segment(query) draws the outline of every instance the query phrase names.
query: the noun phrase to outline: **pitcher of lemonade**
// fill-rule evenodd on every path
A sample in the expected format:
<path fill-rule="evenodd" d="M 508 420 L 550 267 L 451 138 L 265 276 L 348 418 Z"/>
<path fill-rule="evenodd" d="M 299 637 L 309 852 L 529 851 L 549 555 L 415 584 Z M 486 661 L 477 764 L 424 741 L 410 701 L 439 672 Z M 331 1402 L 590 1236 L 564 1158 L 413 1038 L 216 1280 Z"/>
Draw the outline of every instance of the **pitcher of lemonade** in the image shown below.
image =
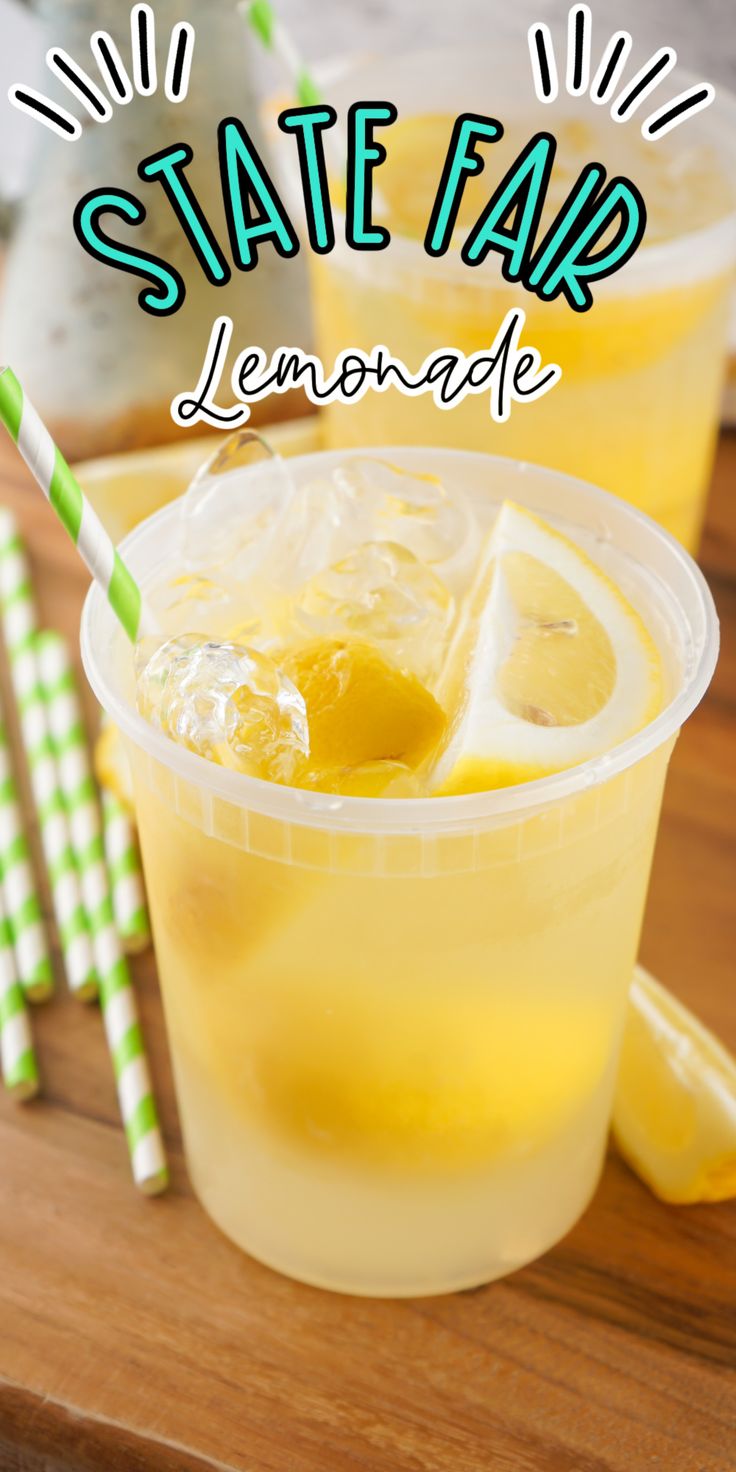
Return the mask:
<path fill-rule="evenodd" d="M 720 91 L 712 108 L 656 142 L 641 137 L 642 110 L 622 125 L 588 97 L 560 97 L 551 108 L 535 100 L 522 36 L 506 68 L 497 50 L 386 57 L 342 74 L 328 95 L 341 116 L 355 98 L 389 98 L 398 108 L 398 120 L 379 134 L 388 156 L 375 175 L 374 217 L 392 231 L 390 245 L 383 251 L 357 252 L 347 247 L 340 217 L 335 220 L 336 247 L 331 254 L 311 257 L 318 350 L 328 366 L 346 345 L 366 350 L 383 343 L 415 373 L 431 351 L 450 346 L 468 354 L 489 348 L 509 307 L 523 306 L 527 319 L 522 341 L 562 368 L 562 379 L 549 394 L 516 410 L 504 424 L 492 421 L 484 395 L 443 411 L 426 396 L 410 400 L 393 389 L 326 410 L 328 446 L 431 444 L 512 456 L 577 475 L 627 499 L 654 517 L 692 550 L 698 542 L 719 414 L 736 243 L 736 103 Z M 552 131 L 558 144 L 540 230 L 544 232 L 586 164 L 601 161 L 609 175 L 626 175 L 639 187 L 648 211 L 643 243 L 621 272 L 595 284 L 593 307 L 586 313 L 573 312 L 562 298 L 548 303 L 502 279 L 498 254 L 471 269 L 460 259 L 460 247 L 495 188 L 534 132 Z M 425 254 L 423 243 L 456 116 L 464 111 L 490 115 L 503 124 L 503 138 L 481 148 L 485 169 L 467 181 L 452 246 L 439 260 Z M 667 97 L 681 91 L 688 81 L 677 69 L 667 83 Z M 344 195 L 344 181 L 333 177 L 333 204 Z M 286 177 L 293 173 L 293 159 L 283 150 Z"/>
<path fill-rule="evenodd" d="M 217 293 L 205 278 L 159 184 L 142 183 L 136 172 L 141 160 L 178 141 L 187 142 L 195 154 L 186 174 L 219 240 L 228 240 L 216 155 L 218 122 L 229 113 L 241 117 L 262 149 L 249 31 L 233 0 L 211 0 L 206 9 L 195 0 L 158 0 L 155 11 L 158 88 L 151 96 L 134 95 L 105 125 L 92 122 L 51 73 L 45 82 L 49 95 L 85 121 L 80 139 L 71 143 L 40 127 L 32 184 L 18 219 L 7 262 L 0 314 L 1 356 L 13 362 L 66 457 L 77 459 L 169 441 L 179 434 L 168 412 L 173 395 L 198 377 L 213 320 L 219 310 L 233 317 L 237 340 L 257 343 L 269 352 L 284 341 L 304 345 L 307 337 L 306 285 L 301 260 L 286 261 L 264 250 L 256 275 L 237 272 Z M 109 234 L 162 258 L 184 278 L 187 298 L 175 314 L 161 318 L 144 313 L 138 306 L 141 278 L 90 260 L 73 233 L 72 218 L 76 204 L 89 189 L 107 185 L 128 190 L 144 205 L 147 218 L 134 229 L 111 218 Z M 42 0 L 39 9 L 47 25 L 47 38 L 96 75 L 89 44 L 92 33 L 103 26 L 117 44 L 124 64 L 130 69 L 130 9 L 108 0 Z M 163 79 L 171 29 L 181 19 L 196 25 L 189 94 L 175 105 L 164 96 Z M 295 412 L 287 397 L 270 403 L 269 414 Z"/>

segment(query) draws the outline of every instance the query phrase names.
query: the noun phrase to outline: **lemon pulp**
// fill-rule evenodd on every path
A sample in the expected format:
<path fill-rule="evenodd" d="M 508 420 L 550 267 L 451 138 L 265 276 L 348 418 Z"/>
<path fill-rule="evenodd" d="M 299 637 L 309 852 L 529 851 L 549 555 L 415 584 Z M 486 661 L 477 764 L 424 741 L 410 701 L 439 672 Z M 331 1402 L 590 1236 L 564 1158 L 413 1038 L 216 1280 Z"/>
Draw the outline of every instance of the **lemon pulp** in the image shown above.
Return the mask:
<path fill-rule="evenodd" d="M 309 767 L 316 776 L 355 769 L 371 763 L 387 762 L 416 767 L 437 747 L 446 723 L 440 706 L 423 684 L 363 640 L 318 639 L 297 647 L 281 660 L 282 668 L 305 699 L 309 732 Z"/>

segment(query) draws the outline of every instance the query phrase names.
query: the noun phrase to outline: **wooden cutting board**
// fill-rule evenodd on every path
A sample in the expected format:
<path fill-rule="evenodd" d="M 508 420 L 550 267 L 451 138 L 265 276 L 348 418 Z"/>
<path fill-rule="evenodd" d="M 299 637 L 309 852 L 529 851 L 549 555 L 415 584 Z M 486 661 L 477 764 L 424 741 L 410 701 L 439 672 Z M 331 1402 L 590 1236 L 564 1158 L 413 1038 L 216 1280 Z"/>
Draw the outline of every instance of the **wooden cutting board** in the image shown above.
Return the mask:
<path fill-rule="evenodd" d="M 548 1256 L 510 1279 L 469 1294 L 397 1303 L 336 1297 L 288 1281 L 245 1257 L 212 1227 L 192 1196 L 184 1166 L 153 958 L 148 954 L 134 967 L 174 1176 L 170 1194 L 153 1202 L 139 1198 L 131 1182 L 99 1015 L 62 994 L 34 1015 L 45 1094 L 29 1107 L 0 1098 L 0 1472 L 337 1472 L 639 1472 L 719 1472 L 736 1467 L 736 1205 L 679 1209 L 659 1205 L 618 1159 L 611 1158 L 595 1201 L 577 1228 Z M 723 654 L 714 687 L 679 741 L 672 764 L 643 942 L 643 960 L 736 1047 L 734 912 L 736 781 L 736 436 L 721 442 L 703 558 L 723 620 Z M 86 576 L 15 454 L 0 444 L 0 499 L 16 509 L 28 540 L 43 616 L 75 640 Z"/>

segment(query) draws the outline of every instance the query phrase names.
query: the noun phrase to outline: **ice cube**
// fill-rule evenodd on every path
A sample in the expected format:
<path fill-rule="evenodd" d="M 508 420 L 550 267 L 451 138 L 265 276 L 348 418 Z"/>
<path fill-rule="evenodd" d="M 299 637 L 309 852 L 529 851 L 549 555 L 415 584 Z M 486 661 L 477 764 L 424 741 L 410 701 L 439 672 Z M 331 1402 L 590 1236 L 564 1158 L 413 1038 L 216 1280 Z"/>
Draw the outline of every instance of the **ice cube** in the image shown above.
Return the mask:
<path fill-rule="evenodd" d="M 174 635 L 183 629 L 206 629 L 210 636 L 215 637 L 232 626 L 231 591 L 219 581 L 208 577 L 199 572 L 181 574 L 165 581 L 148 593 L 148 601 L 157 627 L 164 634 Z"/>
<path fill-rule="evenodd" d="M 225 728 L 229 746 L 235 755 L 239 766 L 283 783 L 293 781 L 309 751 L 308 723 L 304 699 L 295 686 L 269 657 L 257 651 L 241 649 L 241 665 L 248 661 L 246 677 L 230 697 L 226 710 Z"/>
<path fill-rule="evenodd" d="M 275 644 L 282 629 L 274 623 L 274 603 L 255 578 L 244 584 L 228 579 L 221 569 L 218 579 L 211 579 L 198 572 L 185 573 L 164 582 L 147 595 L 156 626 L 163 636 L 175 636 L 184 631 L 194 628 L 200 631 L 201 637 L 216 641 L 225 640 L 267 651 Z"/>
<path fill-rule="evenodd" d="M 209 608 L 227 601 L 228 595 L 227 589 L 220 583 L 200 573 L 186 573 L 172 579 L 165 587 L 166 607 L 172 611 L 186 606 L 189 614 L 200 605 Z"/>
<path fill-rule="evenodd" d="M 370 519 L 365 508 L 333 478 L 310 481 L 297 489 L 272 537 L 261 567 L 264 578 L 279 589 L 292 593 L 306 581 L 345 556 L 370 536 Z"/>
<path fill-rule="evenodd" d="M 300 693 L 268 656 L 235 642 L 217 642 L 199 634 L 185 634 L 158 644 L 151 640 L 142 641 L 136 652 L 137 700 L 140 713 L 179 744 L 213 761 L 277 781 L 290 782 L 309 749 L 306 708 Z"/>
<path fill-rule="evenodd" d="M 242 431 L 231 436 L 197 473 L 183 499 L 181 514 L 184 558 L 190 568 L 205 569 L 208 574 L 224 567 L 230 580 L 244 583 L 264 560 L 267 542 L 295 493 L 295 487 L 285 462 L 253 431 Z"/>
<path fill-rule="evenodd" d="M 428 684 L 438 672 L 454 610 L 454 600 L 449 590 L 435 572 L 418 560 L 412 551 L 394 542 L 367 542 L 306 582 L 295 599 L 292 611 L 297 624 L 311 635 L 360 637 L 380 646 L 398 663 Z"/>
<path fill-rule="evenodd" d="M 334 472 L 335 483 L 360 517 L 365 540 L 396 542 L 412 552 L 419 561 L 441 570 L 443 577 L 460 576 L 473 557 L 475 520 L 471 506 L 457 489 L 449 493 L 437 476 L 405 470 L 381 459 L 365 456 L 349 459 Z"/>
<path fill-rule="evenodd" d="M 206 640 L 206 636 L 195 634 L 182 634 L 163 640 L 151 636 L 142 638 L 135 647 L 134 664 L 136 687 L 136 698 L 139 711 L 151 724 L 164 728 L 162 711 L 167 683 L 178 661 L 183 661 L 189 652 Z"/>
<path fill-rule="evenodd" d="M 259 570 L 274 586 L 291 593 L 312 577 L 345 558 L 366 542 L 391 542 L 408 549 L 420 561 L 460 579 L 473 561 L 475 520 L 472 509 L 460 493 L 449 494 L 437 477 L 407 472 L 380 459 L 366 456 L 346 460 L 328 476 L 299 486 L 291 496 L 265 547 Z"/>

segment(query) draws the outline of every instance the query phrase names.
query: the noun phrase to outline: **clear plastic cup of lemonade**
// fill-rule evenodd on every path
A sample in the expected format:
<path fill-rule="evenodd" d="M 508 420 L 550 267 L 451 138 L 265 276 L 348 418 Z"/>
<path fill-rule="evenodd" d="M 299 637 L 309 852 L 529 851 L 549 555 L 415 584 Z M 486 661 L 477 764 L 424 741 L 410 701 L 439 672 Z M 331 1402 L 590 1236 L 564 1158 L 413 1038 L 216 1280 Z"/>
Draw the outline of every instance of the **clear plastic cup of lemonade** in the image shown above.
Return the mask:
<path fill-rule="evenodd" d="M 432 443 L 526 459 L 590 480 L 647 511 L 693 551 L 699 538 L 720 410 L 736 244 L 736 103 L 720 91 L 713 106 L 654 143 L 641 138 L 642 117 L 693 80 L 677 69 L 625 124 L 613 122 L 607 107 L 563 93 L 548 107 L 535 100 L 524 37 L 513 55 L 482 50 L 387 57 L 343 73 L 328 91 L 340 114 L 357 98 L 390 99 L 399 109 L 396 123 L 375 133 L 388 155 L 374 177 L 382 201 L 373 216 L 392 231 L 390 245 L 383 251 L 356 251 L 346 247 L 342 218 L 336 217 L 336 247 L 329 256 L 310 255 L 318 352 L 329 367 L 347 345 L 366 350 L 383 343 L 415 373 L 430 352 L 448 346 L 468 354 L 489 348 L 510 306 L 522 306 L 527 316 L 522 341 L 562 368 L 562 381 L 536 402 L 515 406 L 505 424 L 492 421 L 487 395 L 473 396 L 446 412 L 427 396 L 410 400 L 393 388 L 325 411 L 328 447 Z M 649 214 L 643 243 L 619 273 L 594 284 L 592 309 L 575 313 L 561 297 L 550 303 L 502 279 L 498 254 L 472 269 L 460 260 L 460 247 L 491 194 L 533 133 L 551 130 L 558 142 L 541 232 L 565 200 L 584 164 L 598 160 L 610 174 L 630 177 L 642 193 Z M 478 149 L 486 164 L 481 174 L 468 180 L 449 253 L 437 260 L 425 254 L 423 242 L 456 114 L 475 111 L 501 121 L 505 136 Z M 332 193 L 339 206 L 343 187 L 336 177 Z M 295 163 L 282 147 L 289 179 Z"/>
<path fill-rule="evenodd" d="M 187 1160 L 196 1194 L 221 1230 L 259 1260 L 308 1283 L 357 1294 L 407 1296 L 462 1290 L 510 1272 L 542 1253 L 570 1229 L 590 1200 L 602 1167 L 629 985 L 634 965 L 667 765 L 679 726 L 703 696 L 715 663 L 718 627 L 707 586 L 685 550 L 630 505 L 560 473 L 475 453 L 407 447 L 349 457 L 341 450 L 241 467 L 236 453 L 131 534 L 122 551 L 160 627 L 132 655 L 101 592 L 91 589 L 81 629 L 84 663 L 96 695 L 123 732 L 130 761 Z"/>

